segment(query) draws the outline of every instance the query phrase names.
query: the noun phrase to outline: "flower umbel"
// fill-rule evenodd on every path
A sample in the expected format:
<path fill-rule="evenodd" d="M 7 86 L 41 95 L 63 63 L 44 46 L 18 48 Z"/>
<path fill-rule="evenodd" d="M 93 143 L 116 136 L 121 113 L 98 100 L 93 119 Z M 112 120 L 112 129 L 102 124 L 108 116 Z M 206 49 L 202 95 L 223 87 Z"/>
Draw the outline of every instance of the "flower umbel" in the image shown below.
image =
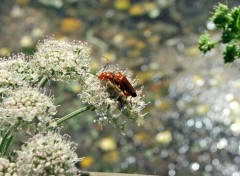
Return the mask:
<path fill-rule="evenodd" d="M 25 84 L 27 84 L 26 82 L 22 80 L 22 78 L 20 74 L 16 72 L 11 72 L 7 70 L 3 69 L 1 69 L 0 72 L 0 94 L 3 94 L 9 89 L 17 87 L 22 86 Z"/>
<path fill-rule="evenodd" d="M 53 98 L 49 97 L 46 95 L 40 92 L 37 88 L 27 87 L 20 87 L 14 90 L 10 90 L 7 92 L 7 96 L 5 97 L 0 105 L 0 127 L 3 128 L 7 128 L 12 126 L 15 125 L 20 122 L 20 123 L 22 127 L 25 125 L 32 123 L 36 123 L 37 126 L 48 125 L 52 122 L 52 116 L 56 114 L 56 107 L 53 103 Z"/>
<path fill-rule="evenodd" d="M 17 176 L 16 171 L 16 167 L 15 163 L 10 162 L 7 158 L 5 158 L 1 157 L 0 160 L 0 175 L 11 175 L 15 176 L 15 175 Z"/>
<path fill-rule="evenodd" d="M 86 43 L 80 42 L 75 42 L 58 41 L 51 38 L 44 40 L 38 44 L 36 53 L 32 56 L 27 56 L 20 54 L 7 58 L 0 58 L 0 155 L 10 157 L 8 158 L 0 158 L 0 175 L 11 175 L 15 176 L 30 175 L 54 175 L 69 176 L 76 175 L 80 172 L 75 166 L 76 162 L 80 161 L 75 152 L 76 145 L 70 141 L 68 136 L 61 136 L 58 130 L 53 131 L 57 126 L 78 115 L 88 110 L 95 110 L 97 117 L 96 122 L 103 125 L 110 124 L 124 131 L 125 122 L 132 121 L 140 125 L 140 120 L 146 115 L 141 112 L 147 104 L 143 101 L 142 90 L 135 90 L 136 84 L 136 80 L 131 80 L 131 75 L 128 71 L 120 72 L 116 72 L 117 68 L 103 68 L 95 75 L 91 73 L 90 60 L 90 48 Z M 47 95 L 42 91 L 48 80 L 69 82 L 78 80 L 82 87 L 82 91 L 80 95 L 81 102 L 89 104 L 56 120 L 53 117 L 57 112 L 53 97 Z M 28 140 L 26 144 L 22 146 L 20 150 L 16 151 L 16 155 L 11 155 L 11 148 L 15 140 L 20 140 L 16 136 L 16 132 L 23 134 L 29 134 L 33 137 Z M 110 72 L 116 77 L 105 79 L 100 79 L 100 74 L 104 71 Z"/>
<path fill-rule="evenodd" d="M 39 75 L 48 77 L 56 81 L 63 81 L 76 80 L 80 74 L 80 76 L 84 74 L 90 70 L 89 64 L 90 58 L 89 60 L 90 50 L 86 43 L 80 42 L 73 42 L 59 41 L 52 39 L 46 39 L 39 43 L 37 47 L 37 52 L 35 53 L 31 62 L 32 63 L 32 67 L 36 69 Z"/>
<path fill-rule="evenodd" d="M 34 83 L 39 80 L 39 75 L 36 73 L 34 69 L 31 65 L 29 61 L 32 58 L 29 56 L 27 56 L 23 54 L 19 54 L 6 58 L 0 58 L 0 70 L 5 71 L 11 72 L 12 74 L 11 76 L 17 75 L 17 77 L 21 78 L 21 79 L 31 83 L 33 82 Z"/>
<path fill-rule="evenodd" d="M 142 90 L 136 90 L 137 95 L 136 97 L 126 96 L 124 95 L 122 90 L 121 90 L 115 85 L 108 80 L 99 80 L 96 75 L 89 74 L 85 80 L 84 79 L 84 84 L 83 89 L 80 95 L 80 99 L 84 102 L 94 106 L 96 114 L 98 119 L 95 121 L 102 125 L 111 124 L 115 127 L 122 129 L 127 121 L 131 120 L 139 124 L 141 119 L 146 115 L 141 113 L 147 104 L 143 101 Z M 130 83 L 134 88 L 136 85 L 136 80 L 132 80 L 129 71 L 124 73 Z M 115 72 L 116 68 L 110 68 L 107 70 L 103 69 L 96 74 L 100 75 L 103 70 L 107 72 Z"/>
<path fill-rule="evenodd" d="M 76 144 L 69 141 L 69 136 L 62 136 L 57 132 L 48 131 L 47 133 L 42 134 L 38 134 L 29 139 L 26 145 L 22 146 L 21 150 L 17 151 L 17 159 L 16 161 L 17 171 L 19 175 L 55 175 L 68 176 L 77 175 L 78 171 L 74 164 L 80 160 L 75 152 Z"/>

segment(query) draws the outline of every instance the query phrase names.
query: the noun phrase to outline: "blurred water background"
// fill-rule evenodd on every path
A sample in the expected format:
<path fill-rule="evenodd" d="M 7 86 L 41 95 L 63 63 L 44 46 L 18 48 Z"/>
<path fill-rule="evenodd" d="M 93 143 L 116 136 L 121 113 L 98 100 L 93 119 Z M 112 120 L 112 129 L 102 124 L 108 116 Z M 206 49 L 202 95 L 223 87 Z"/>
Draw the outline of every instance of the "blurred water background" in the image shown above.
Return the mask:
<path fill-rule="evenodd" d="M 145 100 L 151 104 L 145 109 L 148 113 L 142 127 L 131 126 L 124 137 L 118 130 L 108 127 L 99 130 L 93 122 L 94 118 L 94 113 L 86 113 L 68 122 L 62 131 L 71 135 L 73 141 L 78 143 L 78 156 L 85 156 L 85 160 L 81 164 L 82 170 L 112 172 L 119 172 L 179 176 L 186 176 L 190 175 L 199 176 L 240 176 L 240 97 L 239 93 L 240 83 L 239 70 L 240 66 L 238 62 L 226 66 L 217 49 L 204 56 L 199 53 L 197 42 L 199 34 L 207 29 L 211 30 L 215 27 L 208 19 L 211 15 L 212 8 L 219 2 L 226 3 L 231 7 L 240 4 L 238 0 L 221 1 L 215 0 L 77 0 L 0 0 L 0 56 L 4 57 L 12 53 L 23 52 L 29 55 L 33 53 L 38 40 L 49 36 L 59 39 L 88 41 L 93 49 L 92 56 L 93 60 L 92 65 L 96 69 L 106 64 L 106 57 L 111 64 L 118 64 L 122 68 L 131 70 L 139 80 L 139 88 L 144 85 Z M 77 96 L 81 89 L 79 83 L 71 83 L 67 85 L 52 82 L 53 92 L 56 98 L 56 104 L 62 105 L 58 108 L 58 118 L 82 106 Z M 213 30 L 212 34 L 217 38 L 220 35 Z"/>

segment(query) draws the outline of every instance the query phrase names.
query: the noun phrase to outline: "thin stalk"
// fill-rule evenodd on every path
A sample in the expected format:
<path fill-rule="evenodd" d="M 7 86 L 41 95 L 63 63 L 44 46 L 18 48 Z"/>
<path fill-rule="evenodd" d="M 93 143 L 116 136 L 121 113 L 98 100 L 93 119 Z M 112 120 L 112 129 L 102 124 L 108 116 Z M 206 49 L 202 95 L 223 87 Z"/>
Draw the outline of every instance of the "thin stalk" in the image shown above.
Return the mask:
<path fill-rule="evenodd" d="M 94 107 L 90 106 L 86 106 L 84 107 L 79 109 L 61 118 L 56 121 L 57 125 L 59 125 L 75 116 L 80 114 Z"/>
<path fill-rule="evenodd" d="M 38 85 L 39 88 L 45 87 L 44 86 L 48 81 L 48 77 L 44 76 L 40 81 Z"/>

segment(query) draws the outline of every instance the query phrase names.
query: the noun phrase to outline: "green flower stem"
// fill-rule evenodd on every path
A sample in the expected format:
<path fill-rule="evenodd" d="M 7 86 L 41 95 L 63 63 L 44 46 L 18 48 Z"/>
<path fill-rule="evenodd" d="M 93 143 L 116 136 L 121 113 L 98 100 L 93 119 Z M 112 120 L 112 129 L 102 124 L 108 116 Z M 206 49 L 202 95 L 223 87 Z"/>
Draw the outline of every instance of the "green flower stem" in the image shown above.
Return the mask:
<path fill-rule="evenodd" d="M 47 82 L 48 81 L 48 77 L 44 76 L 40 81 L 38 85 L 39 88 L 45 87 L 44 86 Z"/>
<path fill-rule="evenodd" d="M 89 105 L 90 106 L 86 106 L 75 111 L 61 118 L 56 121 L 57 125 L 59 125 L 73 117 L 82 113 L 88 110 L 93 108 L 93 106 Z"/>

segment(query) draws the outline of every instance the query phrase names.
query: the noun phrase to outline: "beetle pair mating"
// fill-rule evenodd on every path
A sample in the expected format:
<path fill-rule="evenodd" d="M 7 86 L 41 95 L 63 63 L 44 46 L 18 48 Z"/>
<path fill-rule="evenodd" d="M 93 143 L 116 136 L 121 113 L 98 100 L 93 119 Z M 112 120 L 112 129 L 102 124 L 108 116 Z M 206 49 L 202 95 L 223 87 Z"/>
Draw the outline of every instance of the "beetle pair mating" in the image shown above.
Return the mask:
<path fill-rule="evenodd" d="M 125 96 L 127 97 L 129 96 L 136 97 L 137 95 L 136 91 L 126 77 L 126 76 L 123 75 L 122 72 L 118 72 L 114 73 L 115 72 L 104 71 L 106 72 L 102 72 L 98 77 L 99 80 L 105 81 L 109 81 L 115 86 L 122 91 Z"/>

